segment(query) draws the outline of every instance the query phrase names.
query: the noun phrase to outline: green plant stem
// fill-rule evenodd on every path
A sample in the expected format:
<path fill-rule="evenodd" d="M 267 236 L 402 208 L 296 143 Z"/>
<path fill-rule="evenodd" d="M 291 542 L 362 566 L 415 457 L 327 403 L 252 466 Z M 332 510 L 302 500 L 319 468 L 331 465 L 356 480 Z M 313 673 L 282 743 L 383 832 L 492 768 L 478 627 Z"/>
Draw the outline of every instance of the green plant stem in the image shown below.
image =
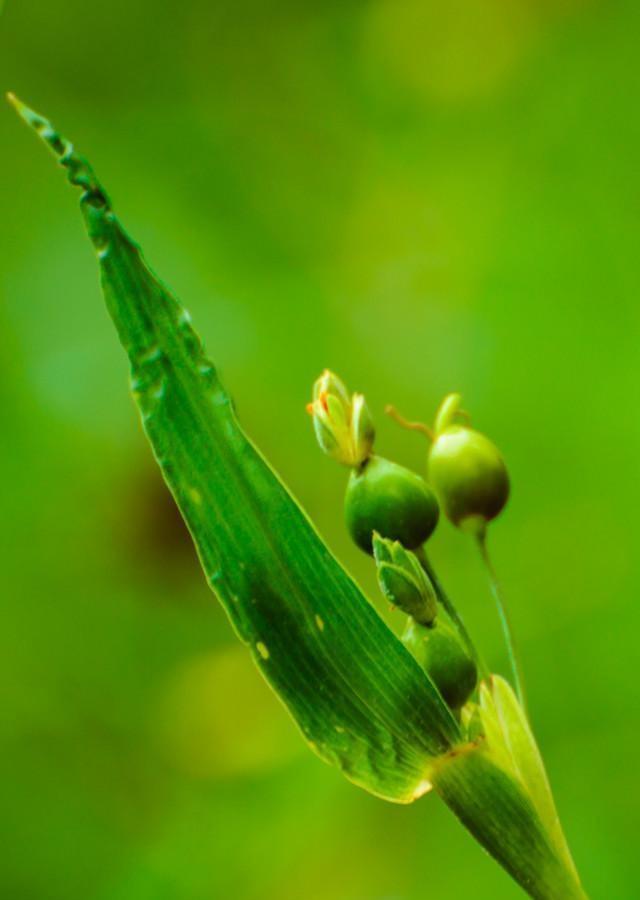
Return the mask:
<path fill-rule="evenodd" d="M 526 702 L 522 669 L 509 616 L 505 605 L 502 591 L 487 548 L 486 531 L 475 535 L 480 554 L 488 574 L 491 591 L 495 602 L 500 620 L 515 687 L 520 703 L 526 713 Z"/>
<path fill-rule="evenodd" d="M 433 584 L 437 597 L 457 629 L 467 649 L 477 666 L 481 677 L 484 678 L 490 676 L 490 671 L 480 655 L 471 638 L 462 618 L 442 585 L 423 547 L 421 547 L 414 551 L 421 565 Z"/>

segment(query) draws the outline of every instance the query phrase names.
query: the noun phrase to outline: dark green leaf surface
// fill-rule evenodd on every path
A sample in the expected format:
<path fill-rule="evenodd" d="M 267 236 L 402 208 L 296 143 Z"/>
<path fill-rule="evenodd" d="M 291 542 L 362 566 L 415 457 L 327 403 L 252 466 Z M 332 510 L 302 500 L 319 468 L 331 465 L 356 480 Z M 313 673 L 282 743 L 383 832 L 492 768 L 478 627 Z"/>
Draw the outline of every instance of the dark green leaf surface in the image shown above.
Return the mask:
<path fill-rule="evenodd" d="M 268 682 L 287 706 L 310 744 L 323 759 L 340 767 L 353 782 L 389 800 L 408 802 L 428 788 L 430 761 L 460 741 L 458 726 L 428 678 L 391 632 L 321 540 L 304 513 L 241 430 L 230 401 L 189 322 L 188 315 L 148 268 L 137 247 L 120 225 L 90 167 L 44 119 L 13 100 L 20 114 L 58 156 L 72 183 L 83 189 L 81 205 L 91 240 L 97 253 L 106 301 L 131 364 L 133 391 L 158 463 L 190 529 L 208 580 Z M 233 685 L 221 685 L 219 689 L 233 691 Z"/>

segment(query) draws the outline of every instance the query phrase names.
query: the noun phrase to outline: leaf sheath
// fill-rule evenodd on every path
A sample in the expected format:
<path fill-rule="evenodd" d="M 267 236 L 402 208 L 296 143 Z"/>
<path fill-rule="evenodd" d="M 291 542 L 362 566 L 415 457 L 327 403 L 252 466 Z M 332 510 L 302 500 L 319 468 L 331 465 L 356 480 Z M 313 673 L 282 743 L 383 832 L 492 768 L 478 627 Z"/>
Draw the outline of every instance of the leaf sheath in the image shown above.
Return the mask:
<path fill-rule="evenodd" d="M 502 768 L 494 763 L 480 745 L 456 751 L 440 762 L 433 776 L 434 788 L 462 823 L 494 858 L 503 866 L 531 897 L 537 900 L 586 900 L 586 895 L 577 880 L 573 868 L 567 866 L 564 857 L 557 850 L 552 837 L 541 820 L 531 800 L 516 780 Z"/>

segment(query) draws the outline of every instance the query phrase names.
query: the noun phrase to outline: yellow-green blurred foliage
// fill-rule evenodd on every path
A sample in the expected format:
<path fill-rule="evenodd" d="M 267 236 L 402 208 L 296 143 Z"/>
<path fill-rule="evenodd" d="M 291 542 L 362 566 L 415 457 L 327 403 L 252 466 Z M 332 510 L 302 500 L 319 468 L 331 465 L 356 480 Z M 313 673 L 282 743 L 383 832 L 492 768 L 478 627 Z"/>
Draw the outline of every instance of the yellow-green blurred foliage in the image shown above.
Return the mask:
<path fill-rule="evenodd" d="M 371 566 L 346 539 L 340 508 L 346 473 L 318 452 L 304 408 L 313 379 L 328 365 L 366 395 L 378 419 L 380 451 L 419 469 L 425 446 L 382 416 L 389 400 L 413 418 L 430 418 L 443 392 L 460 389 L 476 423 L 504 449 L 513 479 L 512 501 L 492 533 L 495 558 L 509 596 L 527 674 L 532 714 L 579 867 L 594 898 L 640 897 L 637 863 L 640 787 L 637 760 L 640 572 L 638 568 L 640 267 L 640 8 L 637 3 L 578 0 L 281 0 L 113 0 L 103 3 L 7 0 L 0 22 L 0 83 L 49 115 L 91 159 L 152 264 L 187 303 L 250 432 L 303 503 L 343 561 L 376 598 Z M 406 809 L 387 805 L 354 788 L 307 750 L 292 723 L 253 668 L 204 582 L 185 532 L 152 463 L 127 392 L 127 367 L 103 305 L 75 197 L 42 149 L 7 109 L 0 111 L 0 594 L 0 895 L 8 900 L 419 900 L 423 898 L 516 898 L 520 893 L 432 796 Z M 433 541 L 433 559 L 495 668 L 504 670 L 504 653 L 481 569 L 466 540 L 443 521 Z"/>

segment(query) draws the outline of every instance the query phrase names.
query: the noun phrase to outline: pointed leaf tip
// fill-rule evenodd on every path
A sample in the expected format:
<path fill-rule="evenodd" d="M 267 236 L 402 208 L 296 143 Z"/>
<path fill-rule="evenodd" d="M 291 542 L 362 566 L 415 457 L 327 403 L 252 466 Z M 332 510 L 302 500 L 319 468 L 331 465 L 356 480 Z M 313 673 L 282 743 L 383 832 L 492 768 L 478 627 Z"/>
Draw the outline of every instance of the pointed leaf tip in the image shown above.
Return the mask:
<path fill-rule="evenodd" d="M 19 115 L 23 117 L 28 108 L 13 92 L 10 91 L 6 93 L 6 98 L 8 102 L 16 111 Z"/>
<path fill-rule="evenodd" d="M 37 131 L 41 130 L 48 127 L 51 128 L 49 121 L 27 105 L 22 101 L 12 92 L 7 92 L 6 98 L 9 103 L 26 124 Z"/>

